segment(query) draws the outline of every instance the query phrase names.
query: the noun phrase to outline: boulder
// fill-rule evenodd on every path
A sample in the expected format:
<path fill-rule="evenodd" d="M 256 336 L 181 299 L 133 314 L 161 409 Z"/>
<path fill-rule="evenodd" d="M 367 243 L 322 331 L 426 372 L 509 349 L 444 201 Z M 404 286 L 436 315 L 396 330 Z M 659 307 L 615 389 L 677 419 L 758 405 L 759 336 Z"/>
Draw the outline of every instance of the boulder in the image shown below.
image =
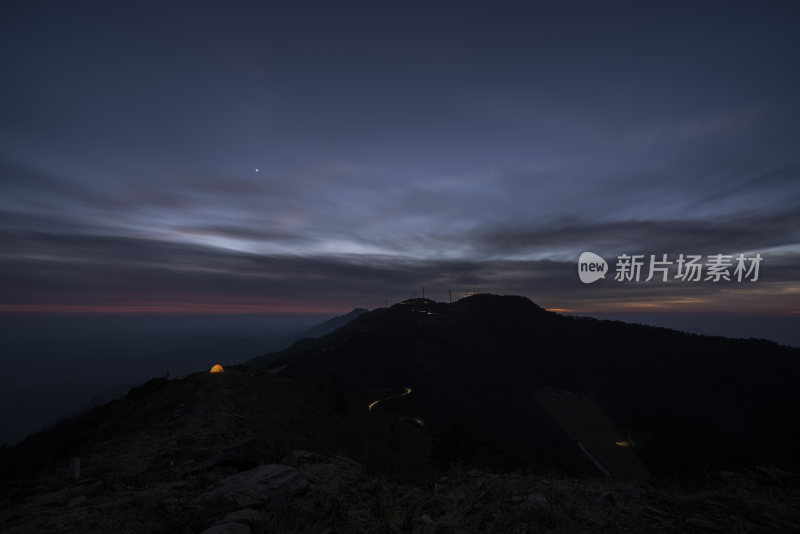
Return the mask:
<path fill-rule="evenodd" d="M 269 501 L 273 496 L 281 500 L 290 495 L 303 491 L 308 487 L 308 481 L 295 469 L 289 466 L 277 464 L 267 464 L 232 475 L 218 482 L 212 489 L 201 494 L 195 501 L 201 503 L 223 498 L 236 502 L 241 506 L 253 506 Z"/>
<path fill-rule="evenodd" d="M 548 501 L 545 495 L 541 493 L 530 493 L 527 498 L 529 503 L 537 507 L 543 507 L 547 505 Z"/>
<path fill-rule="evenodd" d="M 231 466 L 241 470 L 248 469 L 264 464 L 269 459 L 269 455 L 272 451 L 268 443 L 260 438 L 252 438 L 232 446 L 220 452 L 198 465 L 193 471 L 210 468 L 218 465 L 223 466 Z"/>
<path fill-rule="evenodd" d="M 201 534 L 252 534 L 252 530 L 249 526 L 239 523 L 225 523 L 213 526 L 202 531 Z"/>
<path fill-rule="evenodd" d="M 237 522 L 247 524 L 253 526 L 261 523 L 264 521 L 264 517 L 262 513 L 251 508 L 246 508 L 231 513 L 224 517 L 223 522 Z"/>
<path fill-rule="evenodd" d="M 314 452 L 302 450 L 292 450 L 283 461 L 292 465 L 299 465 L 311 463 L 322 463 L 328 461 L 324 456 Z"/>

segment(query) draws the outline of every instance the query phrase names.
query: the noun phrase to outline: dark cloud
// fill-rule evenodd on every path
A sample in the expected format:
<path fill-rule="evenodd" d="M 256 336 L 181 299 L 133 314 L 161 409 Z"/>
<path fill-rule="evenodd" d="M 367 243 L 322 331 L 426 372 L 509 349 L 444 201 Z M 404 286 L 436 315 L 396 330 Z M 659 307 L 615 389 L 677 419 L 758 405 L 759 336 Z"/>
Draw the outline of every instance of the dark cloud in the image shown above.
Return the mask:
<path fill-rule="evenodd" d="M 522 293 L 549 306 L 587 309 L 637 305 L 722 308 L 736 304 L 787 312 L 795 310 L 800 219 L 798 68 L 795 6 L 630 6 L 532 7 L 356 6 L 229 6 L 178 2 L 157 8 L 146 2 L 134 9 L 50 6 L 46 13 L 26 2 L 10 2 L 0 24 L 0 66 L 5 80 L 0 92 L 0 210 L 0 303 L 191 301 L 371 302 L 406 298 L 424 284 L 442 298 L 448 289 Z M 607 280 L 588 287 L 577 281 L 575 259 L 585 249 L 612 259 L 619 253 L 662 254 L 762 252 L 764 280 L 752 285 L 620 284 Z"/>
<path fill-rule="evenodd" d="M 661 254 L 705 254 L 767 251 L 779 247 L 797 245 L 800 239 L 800 211 L 795 209 L 781 213 L 740 213 L 719 218 L 676 220 L 666 220 L 570 221 L 556 221 L 539 228 L 496 228 L 478 232 L 465 238 L 466 242 L 474 243 L 476 255 L 520 255 L 553 251 L 577 253 L 587 250 L 602 254 L 634 253 Z"/>
<path fill-rule="evenodd" d="M 449 289 L 459 295 L 466 291 L 485 291 L 524 294 L 547 306 L 586 309 L 593 300 L 596 308 L 607 309 L 620 302 L 665 303 L 718 300 L 727 292 L 777 291 L 800 278 L 800 253 L 767 256 L 762 266 L 759 282 L 721 284 L 653 281 L 637 284 L 615 282 L 613 278 L 614 258 L 608 257 L 612 271 L 606 280 L 594 286 L 585 286 L 577 280 L 576 261 L 528 260 L 458 260 L 436 259 L 419 260 L 381 256 L 348 255 L 310 256 L 269 256 L 147 239 L 119 237 L 30 233 L 14 239 L 6 233 L 2 239 L 11 246 L 0 266 L 4 304 L 154 303 L 160 302 L 268 302 L 295 299 L 333 306 L 339 303 L 366 305 L 405 298 L 425 285 L 432 296 L 443 300 Z"/>

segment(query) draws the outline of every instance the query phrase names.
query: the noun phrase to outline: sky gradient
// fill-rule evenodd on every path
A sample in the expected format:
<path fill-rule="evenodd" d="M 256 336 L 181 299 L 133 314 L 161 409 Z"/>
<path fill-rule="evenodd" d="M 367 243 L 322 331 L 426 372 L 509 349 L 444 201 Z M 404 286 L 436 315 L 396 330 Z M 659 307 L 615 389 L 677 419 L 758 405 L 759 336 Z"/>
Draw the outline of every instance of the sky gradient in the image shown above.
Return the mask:
<path fill-rule="evenodd" d="M 0 312 L 184 312 L 215 313 L 342 312 L 356 306 L 377 307 L 422 293 L 439 301 L 471 291 L 526 295 L 543 307 L 575 313 L 661 312 L 800 317 L 800 13 L 796 2 L 464 3 L 424 2 L 50 2 L 6 0 L 0 8 Z M 758 282 L 618 283 L 611 277 L 588 286 L 577 280 L 577 257 L 590 250 L 612 262 L 618 254 L 762 254 Z"/>

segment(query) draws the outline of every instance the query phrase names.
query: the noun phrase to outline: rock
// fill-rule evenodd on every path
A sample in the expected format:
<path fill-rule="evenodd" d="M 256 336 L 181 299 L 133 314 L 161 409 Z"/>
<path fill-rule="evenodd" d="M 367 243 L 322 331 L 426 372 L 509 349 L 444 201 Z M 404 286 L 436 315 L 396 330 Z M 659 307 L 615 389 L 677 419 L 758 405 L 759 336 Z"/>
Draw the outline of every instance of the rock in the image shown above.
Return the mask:
<path fill-rule="evenodd" d="M 213 456 L 196 467 L 192 471 L 209 468 L 217 465 L 224 466 L 231 466 L 241 470 L 248 469 L 264 464 L 267 461 L 272 450 L 265 440 L 258 438 L 252 438 L 228 448 Z"/>
<path fill-rule="evenodd" d="M 433 520 L 428 514 L 422 514 L 420 518 L 420 521 L 426 524 L 433 524 L 434 521 Z"/>
<path fill-rule="evenodd" d="M 174 513 L 178 510 L 182 503 L 181 499 L 177 497 L 165 497 L 161 502 L 165 509 L 170 513 Z"/>
<path fill-rule="evenodd" d="M 719 476 L 724 479 L 729 479 L 739 477 L 740 475 L 734 472 L 725 470 L 722 470 L 718 472 Z"/>
<path fill-rule="evenodd" d="M 231 513 L 224 517 L 223 522 L 237 522 L 247 524 L 251 526 L 259 524 L 263 522 L 264 518 L 263 514 L 251 508 L 246 508 Z"/>
<path fill-rule="evenodd" d="M 86 496 L 81 495 L 73 498 L 68 502 L 67 507 L 69 508 L 73 508 L 85 504 L 88 500 Z"/>
<path fill-rule="evenodd" d="M 510 502 L 513 504 L 519 504 L 523 502 L 523 497 L 515 495 L 512 495 L 510 498 Z"/>
<path fill-rule="evenodd" d="M 468 475 L 472 477 L 479 477 L 483 475 L 483 471 L 479 469 L 475 468 L 468 471 Z"/>
<path fill-rule="evenodd" d="M 377 478 L 373 478 L 373 479 L 366 483 L 363 487 L 364 490 L 367 491 L 371 492 L 377 489 L 379 485 L 379 479 Z"/>
<path fill-rule="evenodd" d="M 616 502 L 613 496 L 610 492 L 606 492 L 599 496 L 595 499 L 595 502 L 602 504 L 612 505 Z"/>
<path fill-rule="evenodd" d="M 640 497 L 642 493 L 640 489 L 633 485 L 628 483 L 619 483 L 616 487 L 617 491 L 626 495 L 630 497 Z"/>
<path fill-rule="evenodd" d="M 363 465 L 349 458 L 342 456 L 335 456 L 330 462 L 347 467 L 352 468 L 350 469 L 361 471 L 364 469 Z"/>
<path fill-rule="evenodd" d="M 249 526 L 239 523 L 225 523 L 213 526 L 201 532 L 201 534 L 252 534 L 252 530 Z"/>
<path fill-rule="evenodd" d="M 424 493 L 420 488 L 414 487 L 413 488 L 409 490 L 406 494 L 403 495 L 402 499 L 404 500 L 408 500 L 415 499 L 422 496 Z"/>
<path fill-rule="evenodd" d="M 646 506 L 645 505 L 644 510 L 650 513 L 658 516 L 664 518 L 668 517 L 669 515 L 666 511 L 650 506 Z"/>
<path fill-rule="evenodd" d="M 287 509 L 289 505 L 288 501 L 283 493 L 278 492 L 271 494 L 268 504 L 268 509 L 276 511 L 282 511 Z"/>
<path fill-rule="evenodd" d="M 477 507 L 472 505 L 467 505 L 467 506 L 460 510 L 461 511 L 457 514 L 463 517 L 466 517 L 472 514 L 476 511 Z"/>
<path fill-rule="evenodd" d="M 527 497 L 529 503 L 534 505 L 538 507 L 542 507 L 547 505 L 548 503 L 547 499 L 545 495 L 540 493 L 530 493 Z"/>
<path fill-rule="evenodd" d="M 204 503 L 220 497 L 237 502 L 241 506 L 253 506 L 279 496 L 294 494 L 305 490 L 308 486 L 308 481 L 295 469 L 289 466 L 277 464 L 268 464 L 235 474 L 220 481 L 210 490 L 205 492 L 195 499 L 195 503 Z"/>
<path fill-rule="evenodd" d="M 701 519 L 695 518 L 689 518 L 684 522 L 691 526 L 698 528 L 712 530 L 717 530 L 717 526 L 713 522 Z"/>
<path fill-rule="evenodd" d="M 785 471 L 773 466 L 756 466 L 755 470 L 768 478 L 773 480 L 776 479 L 791 476 L 791 472 Z"/>
<path fill-rule="evenodd" d="M 449 480 L 447 476 L 442 476 L 437 482 L 441 484 L 443 484 L 447 482 Z"/>
<path fill-rule="evenodd" d="M 590 516 L 586 521 L 587 524 L 596 528 L 600 529 L 604 528 L 608 525 L 608 521 L 600 517 L 596 516 Z"/>
<path fill-rule="evenodd" d="M 327 460 L 321 455 L 314 452 L 302 450 L 293 450 L 284 461 L 292 465 L 301 465 L 311 463 L 322 463 Z"/>
<path fill-rule="evenodd" d="M 778 517 L 771 513 L 767 511 L 762 511 L 761 514 L 762 517 L 769 522 L 776 525 L 780 525 L 782 522 Z"/>
<path fill-rule="evenodd" d="M 421 512 L 433 518 L 433 519 L 437 519 L 443 515 L 442 509 L 440 503 L 435 500 L 428 500 L 422 504 L 419 508 Z"/>

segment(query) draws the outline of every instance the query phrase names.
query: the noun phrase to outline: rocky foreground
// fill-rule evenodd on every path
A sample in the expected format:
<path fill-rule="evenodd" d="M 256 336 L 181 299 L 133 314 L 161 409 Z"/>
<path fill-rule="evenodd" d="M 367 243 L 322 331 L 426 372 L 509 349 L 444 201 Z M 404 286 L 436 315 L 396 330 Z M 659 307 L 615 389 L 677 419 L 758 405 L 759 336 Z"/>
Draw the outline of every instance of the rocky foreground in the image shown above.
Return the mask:
<path fill-rule="evenodd" d="M 223 375 L 196 374 L 178 381 L 155 380 L 131 392 L 125 399 L 91 409 L 86 414 L 26 440 L 19 446 L 3 453 L 3 478 L 0 529 L 4 532 L 145 532 L 216 533 L 505 532 L 800 532 L 800 483 L 797 476 L 772 468 L 714 474 L 704 484 L 686 487 L 674 482 L 652 480 L 638 485 L 605 479 L 567 479 L 554 474 L 491 473 L 472 466 L 452 466 L 445 472 L 415 467 L 416 476 L 406 476 L 390 461 L 373 460 L 397 448 L 394 457 L 404 459 L 424 442 L 415 440 L 411 426 L 382 433 L 383 425 L 392 423 L 348 408 L 326 406 L 327 395 L 268 374 L 242 368 L 229 370 Z"/>

